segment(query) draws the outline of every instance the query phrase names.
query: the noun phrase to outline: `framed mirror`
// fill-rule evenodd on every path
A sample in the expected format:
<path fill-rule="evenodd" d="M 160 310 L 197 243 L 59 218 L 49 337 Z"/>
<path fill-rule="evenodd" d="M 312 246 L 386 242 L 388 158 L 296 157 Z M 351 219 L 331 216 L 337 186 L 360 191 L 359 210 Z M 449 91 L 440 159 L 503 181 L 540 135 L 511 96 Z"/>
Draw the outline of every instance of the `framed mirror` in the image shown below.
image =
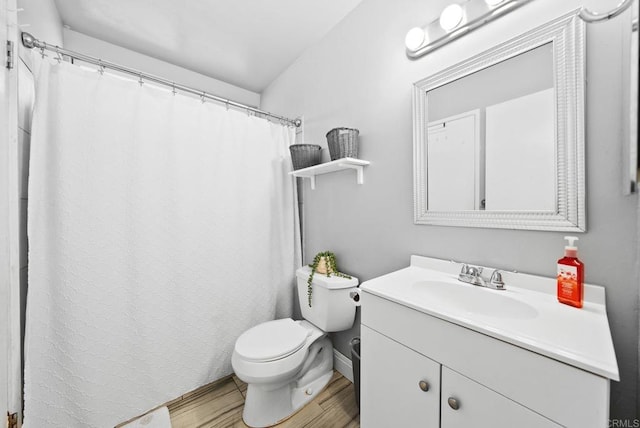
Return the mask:
<path fill-rule="evenodd" d="M 575 11 L 415 83 L 413 100 L 414 146 L 414 220 L 416 224 L 517 229 L 565 231 L 585 231 L 584 110 L 584 24 Z"/>

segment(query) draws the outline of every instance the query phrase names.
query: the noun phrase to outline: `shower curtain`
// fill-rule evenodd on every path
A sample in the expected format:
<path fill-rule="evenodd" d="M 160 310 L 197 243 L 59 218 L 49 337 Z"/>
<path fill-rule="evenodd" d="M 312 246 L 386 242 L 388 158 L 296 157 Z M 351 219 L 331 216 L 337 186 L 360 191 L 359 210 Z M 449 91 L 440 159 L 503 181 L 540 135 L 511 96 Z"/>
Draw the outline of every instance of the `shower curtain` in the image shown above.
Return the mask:
<path fill-rule="evenodd" d="M 294 180 L 289 176 L 288 147 L 296 136 L 291 128 L 217 105 L 123 78 L 56 62 L 43 64 L 37 84 L 31 152 L 28 227 L 30 245 L 25 356 L 25 428 L 58 427 L 111 427 L 232 372 L 230 358 L 236 338 L 246 329 L 261 322 L 291 315 L 295 269 L 300 265 Z"/>

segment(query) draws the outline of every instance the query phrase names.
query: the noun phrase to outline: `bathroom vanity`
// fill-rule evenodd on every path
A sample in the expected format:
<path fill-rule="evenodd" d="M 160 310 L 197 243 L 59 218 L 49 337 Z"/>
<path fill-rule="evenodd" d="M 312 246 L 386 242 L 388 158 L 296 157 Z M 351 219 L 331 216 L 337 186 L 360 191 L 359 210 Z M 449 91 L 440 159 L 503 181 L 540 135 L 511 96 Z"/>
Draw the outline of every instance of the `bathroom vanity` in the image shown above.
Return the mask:
<path fill-rule="evenodd" d="M 604 287 L 585 285 L 585 308 L 578 309 L 557 303 L 554 279 L 510 272 L 502 272 L 506 290 L 494 290 L 457 281 L 462 264 L 412 255 L 410 267 L 362 283 L 361 374 L 361 423 L 364 428 L 399 426 L 442 427 L 601 427 L 609 425 L 609 380 L 620 380 L 606 313 Z"/>

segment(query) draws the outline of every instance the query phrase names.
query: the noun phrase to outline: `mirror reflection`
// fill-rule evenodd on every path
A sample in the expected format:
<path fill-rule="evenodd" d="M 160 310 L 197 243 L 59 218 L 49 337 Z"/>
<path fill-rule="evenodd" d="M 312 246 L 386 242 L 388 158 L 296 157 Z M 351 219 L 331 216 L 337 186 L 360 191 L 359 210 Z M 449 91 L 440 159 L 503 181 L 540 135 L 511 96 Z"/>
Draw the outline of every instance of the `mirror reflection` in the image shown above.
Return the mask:
<path fill-rule="evenodd" d="M 493 211 L 556 211 L 556 178 L 555 99 L 552 42 L 538 47 L 428 91 L 426 95 L 427 131 L 426 157 L 427 175 L 427 210 L 442 211 L 486 210 Z"/>

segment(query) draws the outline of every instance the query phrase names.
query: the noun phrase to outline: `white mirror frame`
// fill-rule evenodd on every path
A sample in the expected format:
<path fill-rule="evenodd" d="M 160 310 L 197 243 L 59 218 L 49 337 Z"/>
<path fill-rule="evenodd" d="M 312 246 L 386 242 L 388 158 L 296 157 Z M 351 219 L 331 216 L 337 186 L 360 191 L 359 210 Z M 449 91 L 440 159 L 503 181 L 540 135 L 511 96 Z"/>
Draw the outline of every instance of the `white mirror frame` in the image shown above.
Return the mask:
<path fill-rule="evenodd" d="M 585 204 L 584 106 L 585 92 L 585 49 L 584 22 L 580 19 L 576 10 L 493 48 L 439 72 L 414 84 L 413 98 L 414 154 L 414 223 L 419 224 L 450 226 L 580 232 L 586 231 Z M 427 92 L 436 88 L 550 42 L 553 44 L 555 107 L 556 172 L 556 211 L 428 211 L 427 196 Z"/>

